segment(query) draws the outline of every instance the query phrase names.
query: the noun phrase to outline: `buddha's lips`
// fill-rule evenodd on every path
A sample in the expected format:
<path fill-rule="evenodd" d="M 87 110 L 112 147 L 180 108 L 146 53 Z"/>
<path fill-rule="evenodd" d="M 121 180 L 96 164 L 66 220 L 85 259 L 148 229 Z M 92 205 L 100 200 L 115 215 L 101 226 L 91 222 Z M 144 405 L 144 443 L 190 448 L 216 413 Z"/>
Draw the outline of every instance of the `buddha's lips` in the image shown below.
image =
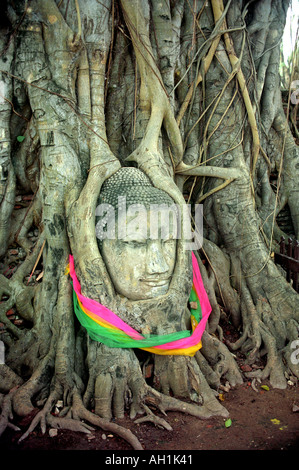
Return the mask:
<path fill-rule="evenodd" d="M 140 281 L 144 283 L 154 287 L 157 286 L 161 286 L 165 285 L 169 283 L 170 278 L 165 278 L 167 279 L 140 279 Z"/>

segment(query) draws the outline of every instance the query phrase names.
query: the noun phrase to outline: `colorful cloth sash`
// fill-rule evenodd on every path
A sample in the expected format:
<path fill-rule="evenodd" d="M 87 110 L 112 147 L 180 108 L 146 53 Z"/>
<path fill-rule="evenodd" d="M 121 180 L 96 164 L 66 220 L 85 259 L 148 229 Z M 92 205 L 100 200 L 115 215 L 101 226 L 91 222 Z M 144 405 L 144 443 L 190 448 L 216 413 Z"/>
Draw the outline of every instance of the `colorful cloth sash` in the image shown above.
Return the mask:
<path fill-rule="evenodd" d="M 186 330 L 164 335 L 143 335 L 139 333 L 122 320 L 114 313 L 106 307 L 99 303 L 82 295 L 81 292 L 81 286 L 76 275 L 74 265 L 74 258 L 70 254 L 69 261 L 68 272 L 72 278 L 74 311 L 80 323 L 87 331 L 91 339 L 95 340 L 113 348 L 138 348 L 153 353 L 161 355 L 184 355 L 193 356 L 201 347 L 201 338 L 211 311 L 211 306 L 206 292 L 204 288 L 197 261 L 195 256 L 192 252 L 193 276 L 193 285 L 190 295 L 189 302 L 197 302 L 197 309 L 191 308 L 191 321 L 192 331 Z"/>

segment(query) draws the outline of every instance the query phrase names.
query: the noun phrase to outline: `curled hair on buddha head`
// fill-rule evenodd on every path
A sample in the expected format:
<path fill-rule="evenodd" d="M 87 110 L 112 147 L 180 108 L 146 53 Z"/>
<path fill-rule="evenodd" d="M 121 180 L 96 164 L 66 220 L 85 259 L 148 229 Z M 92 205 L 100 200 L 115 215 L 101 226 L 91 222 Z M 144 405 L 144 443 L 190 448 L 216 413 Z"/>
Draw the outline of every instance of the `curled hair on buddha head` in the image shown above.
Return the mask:
<path fill-rule="evenodd" d="M 134 167 L 122 167 L 114 174 L 104 182 L 100 194 L 99 203 L 109 203 L 114 209 L 118 209 L 118 200 L 119 196 L 125 196 L 127 206 L 134 204 L 143 204 L 148 210 L 152 204 L 165 204 L 169 206 L 173 205 L 174 203 L 173 199 L 165 192 L 154 187 L 148 177 L 140 170 Z"/>

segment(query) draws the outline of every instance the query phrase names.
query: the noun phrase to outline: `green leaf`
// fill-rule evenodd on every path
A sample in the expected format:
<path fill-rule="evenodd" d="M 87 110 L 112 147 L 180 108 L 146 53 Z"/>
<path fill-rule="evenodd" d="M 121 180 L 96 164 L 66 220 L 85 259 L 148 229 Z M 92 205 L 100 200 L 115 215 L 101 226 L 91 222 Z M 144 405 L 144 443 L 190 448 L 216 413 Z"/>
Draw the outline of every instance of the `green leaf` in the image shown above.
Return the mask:
<path fill-rule="evenodd" d="M 23 141 L 25 138 L 25 136 L 17 136 L 17 141 L 19 142 L 23 142 Z"/>
<path fill-rule="evenodd" d="M 227 428 L 231 426 L 232 424 L 232 423 L 231 419 L 227 419 L 225 422 L 225 427 Z"/>
<path fill-rule="evenodd" d="M 269 391 L 270 390 L 268 386 L 266 385 L 261 385 L 261 388 L 267 391 Z"/>

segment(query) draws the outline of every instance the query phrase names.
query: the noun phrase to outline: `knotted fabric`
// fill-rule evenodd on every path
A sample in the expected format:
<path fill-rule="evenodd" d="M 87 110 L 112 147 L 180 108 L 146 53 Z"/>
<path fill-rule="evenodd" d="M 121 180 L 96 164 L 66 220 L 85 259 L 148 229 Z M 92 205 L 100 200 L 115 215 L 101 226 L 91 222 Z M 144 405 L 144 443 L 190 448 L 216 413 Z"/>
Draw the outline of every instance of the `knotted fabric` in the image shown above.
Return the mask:
<path fill-rule="evenodd" d="M 193 307 L 195 301 L 198 308 L 191 308 L 191 326 L 192 330 L 185 330 L 163 335 L 142 335 L 126 323 L 107 307 L 92 299 L 85 297 L 81 292 L 81 286 L 76 275 L 73 255 L 69 256 L 69 265 L 67 271 L 72 278 L 74 311 L 80 323 L 87 331 L 91 339 L 102 343 L 113 348 L 138 348 L 153 353 L 161 355 L 182 355 L 193 356 L 202 347 L 201 338 L 206 326 L 207 321 L 211 311 L 211 306 L 203 284 L 196 257 L 192 251 L 193 279 L 193 283 L 189 299 Z"/>

